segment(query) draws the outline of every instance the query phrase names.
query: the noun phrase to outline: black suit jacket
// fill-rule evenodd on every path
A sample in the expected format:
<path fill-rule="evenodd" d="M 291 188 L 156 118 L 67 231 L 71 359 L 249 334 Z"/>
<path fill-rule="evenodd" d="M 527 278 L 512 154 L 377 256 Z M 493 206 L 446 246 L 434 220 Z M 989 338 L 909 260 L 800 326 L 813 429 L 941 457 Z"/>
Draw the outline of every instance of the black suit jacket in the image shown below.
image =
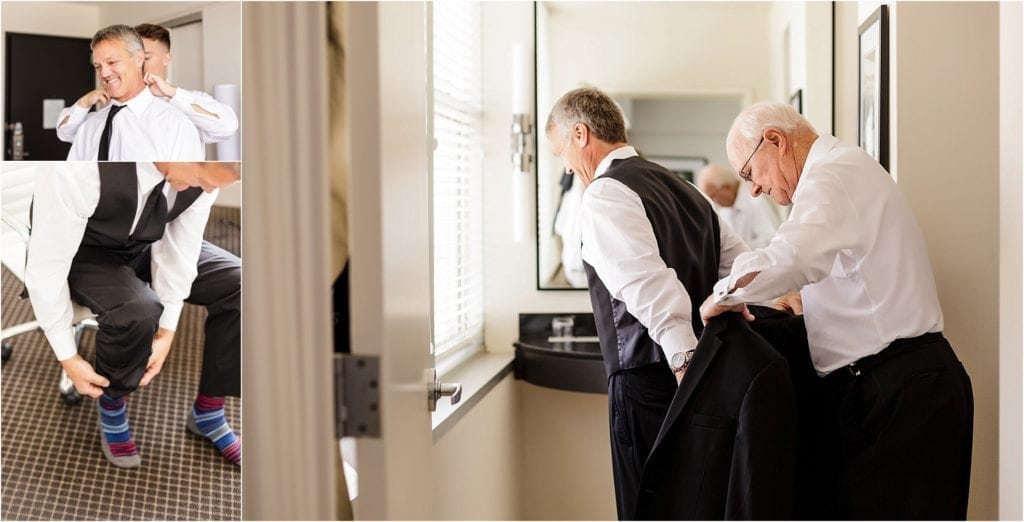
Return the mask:
<path fill-rule="evenodd" d="M 635 518 L 666 520 L 701 519 L 790 519 L 793 514 L 795 441 L 795 415 L 793 390 L 787 360 L 749 327 L 739 314 L 730 313 L 714 319 L 707 325 L 697 346 L 693 361 L 675 395 L 643 471 Z"/>

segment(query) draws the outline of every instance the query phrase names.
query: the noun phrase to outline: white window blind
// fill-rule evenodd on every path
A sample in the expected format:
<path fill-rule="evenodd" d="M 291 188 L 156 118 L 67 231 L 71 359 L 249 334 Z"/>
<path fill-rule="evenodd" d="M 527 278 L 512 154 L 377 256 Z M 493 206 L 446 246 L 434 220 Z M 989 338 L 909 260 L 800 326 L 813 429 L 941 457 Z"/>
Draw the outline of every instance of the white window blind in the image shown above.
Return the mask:
<path fill-rule="evenodd" d="M 447 1 L 433 3 L 432 51 L 433 87 L 433 132 L 436 145 L 433 155 L 432 239 L 433 273 L 433 343 L 439 369 L 449 365 L 439 359 L 460 359 L 483 347 L 482 201 L 482 113 L 481 10 L 478 2 Z"/>

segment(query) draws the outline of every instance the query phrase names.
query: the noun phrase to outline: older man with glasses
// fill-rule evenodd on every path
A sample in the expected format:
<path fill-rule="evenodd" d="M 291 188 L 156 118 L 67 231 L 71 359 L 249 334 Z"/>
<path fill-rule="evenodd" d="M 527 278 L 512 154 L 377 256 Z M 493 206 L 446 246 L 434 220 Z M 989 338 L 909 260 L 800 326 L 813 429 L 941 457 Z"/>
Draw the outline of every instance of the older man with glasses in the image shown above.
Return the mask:
<path fill-rule="evenodd" d="M 768 246 L 736 256 L 730 274 L 719 281 L 701 309 L 703 320 L 795 289 L 801 292 L 810 358 L 820 378 L 816 389 L 806 390 L 822 402 L 816 417 L 814 459 L 819 472 L 810 482 L 816 490 L 797 495 L 813 504 L 802 506 L 800 515 L 819 519 L 965 519 L 967 507 L 973 430 L 973 399 L 970 380 L 942 332 L 943 318 L 924 239 L 911 209 L 886 171 L 869 154 L 830 135 L 819 135 L 809 123 L 788 104 L 762 102 L 743 111 L 735 120 L 726 140 L 728 158 L 741 177 L 751 184 L 751 196 L 766 194 L 782 205 L 792 205 L 791 214 Z"/>

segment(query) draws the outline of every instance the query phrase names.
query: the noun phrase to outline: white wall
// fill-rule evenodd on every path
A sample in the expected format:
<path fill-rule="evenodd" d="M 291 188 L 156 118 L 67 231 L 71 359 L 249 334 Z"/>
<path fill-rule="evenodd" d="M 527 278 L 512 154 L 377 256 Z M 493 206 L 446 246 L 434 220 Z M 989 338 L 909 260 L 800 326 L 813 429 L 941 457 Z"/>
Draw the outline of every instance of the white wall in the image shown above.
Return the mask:
<path fill-rule="evenodd" d="M 1021 348 L 1024 343 L 1022 296 L 1022 242 L 1024 235 L 1022 224 L 1022 165 L 1024 161 L 1022 154 L 1022 91 L 1022 49 L 1024 42 L 1022 35 L 1022 4 L 1018 2 L 1002 2 L 1000 6 L 1000 254 L 999 268 L 1000 286 L 999 342 L 1000 346 L 999 367 L 1000 426 L 999 465 L 999 518 L 1005 520 L 1021 520 L 1024 516 L 1022 466 L 1022 411 L 1022 357 Z"/>
<path fill-rule="evenodd" d="M 969 518 L 992 519 L 997 517 L 998 470 L 999 318 L 999 271 L 993 266 L 999 258 L 999 9 L 997 3 L 900 3 L 891 5 L 891 45 L 894 94 L 891 99 L 892 169 L 922 228 L 927 243 L 945 319 L 945 333 L 971 377 L 975 397 L 974 444 Z"/>
<path fill-rule="evenodd" d="M 92 38 L 99 25 L 100 9 L 94 5 L 75 2 L 54 2 L 43 4 L 31 2 L 5 1 L 0 9 L 3 31 L 85 38 Z"/>

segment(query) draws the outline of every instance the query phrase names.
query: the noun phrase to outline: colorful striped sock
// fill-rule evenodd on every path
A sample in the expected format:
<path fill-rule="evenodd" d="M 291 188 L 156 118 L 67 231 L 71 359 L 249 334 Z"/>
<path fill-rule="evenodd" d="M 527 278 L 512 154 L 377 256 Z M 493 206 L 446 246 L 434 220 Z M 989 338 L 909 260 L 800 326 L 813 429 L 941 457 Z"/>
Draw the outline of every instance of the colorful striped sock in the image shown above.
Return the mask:
<path fill-rule="evenodd" d="M 113 398 L 104 393 L 99 399 L 98 404 L 100 427 L 103 437 L 103 449 L 109 460 L 117 466 L 126 467 L 137 467 L 140 462 L 137 449 L 129 428 L 126 409 L 126 401 L 124 397 Z"/>
<path fill-rule="evenodd" d="M 192 408 L 192 413 L 189 418 L 188 427 L 191 431 L 208 439 L 214 444 L 223 456 L 233 463 L 241 465 L 241 441 L 226 422 L 223 405 L 225 401 L 223 397 L 211 397 L 198 394 Z"/>

